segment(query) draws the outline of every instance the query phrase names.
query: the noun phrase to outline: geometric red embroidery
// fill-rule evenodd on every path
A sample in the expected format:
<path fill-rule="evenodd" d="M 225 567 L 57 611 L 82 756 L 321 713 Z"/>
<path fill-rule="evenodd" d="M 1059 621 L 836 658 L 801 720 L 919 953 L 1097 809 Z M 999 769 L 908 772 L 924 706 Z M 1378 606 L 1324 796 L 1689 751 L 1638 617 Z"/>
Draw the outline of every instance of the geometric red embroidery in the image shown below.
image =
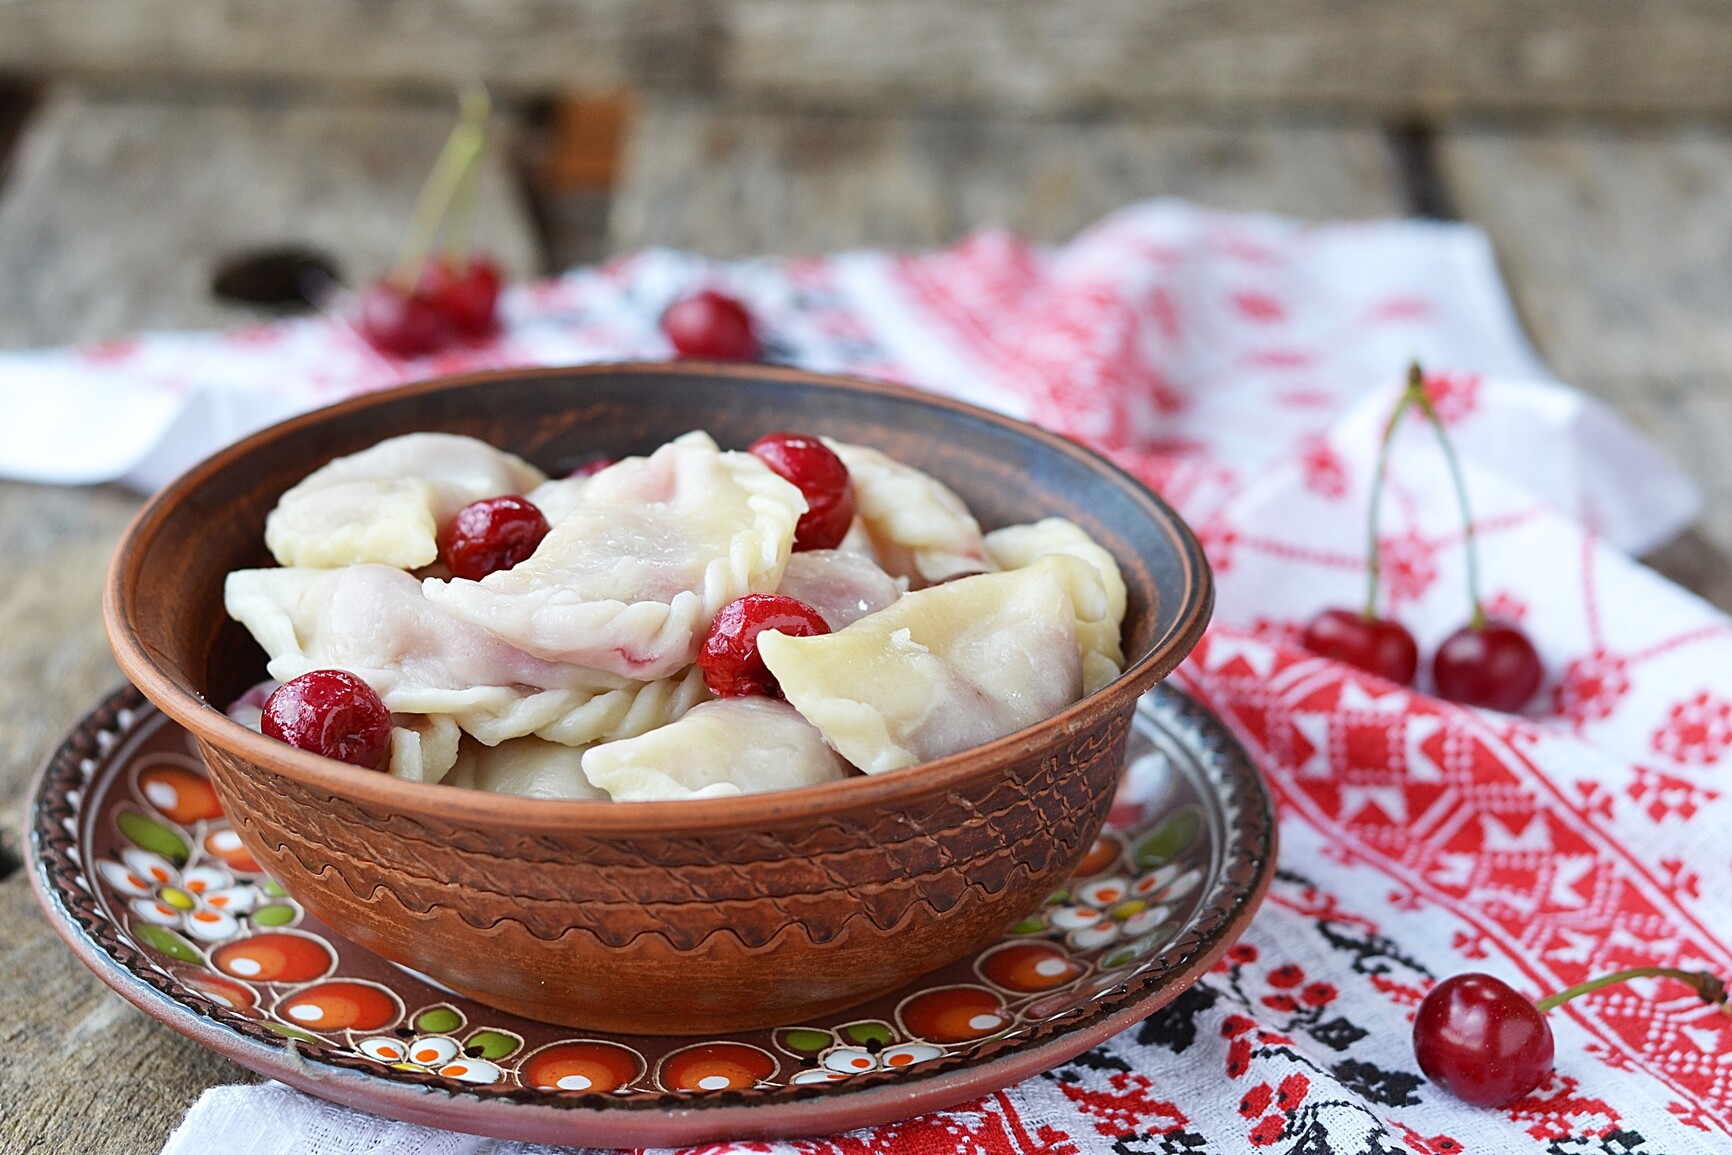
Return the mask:
<path fill-rule="evenodd" d="M 1189 1120 L 1175 1104 L 1154 1094 L 1152 1081 L 1142 1074 L 1122 1073 L 1113 1074 L 1108 1082 L 1112 1090 L 1091 1090 L 1073 1083 L 1059 1083 L 1063 1094 L 1094 1120 L 1093 1126 L 1103 1137 L 1118 1138 L 1144 1134 L 1165 1134 L 1181 1130 L 1189 1125 Z"/>
<path fill-rule="evenodd" d="M 1732 744 L 1732 703 L 1702 690 L 1692 698 L 1676 703 L 1671 709 L 1668 719 L 1653 735 L 1652 744 L 1655 751 L 1680 764 L 1705 765 L 1716 761 Z"/>

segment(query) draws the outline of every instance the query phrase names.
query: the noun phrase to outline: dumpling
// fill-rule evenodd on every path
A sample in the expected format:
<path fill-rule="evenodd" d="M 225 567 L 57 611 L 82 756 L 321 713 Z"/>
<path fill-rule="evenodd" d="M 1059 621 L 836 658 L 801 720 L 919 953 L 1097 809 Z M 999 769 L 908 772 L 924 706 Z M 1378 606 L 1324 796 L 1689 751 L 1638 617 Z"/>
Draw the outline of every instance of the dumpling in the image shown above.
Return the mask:
<path fill-rule="evenodd" d="M 1056 517 L 1029 524 L 1006 527 L 987 534 L 984 539 L 985 554 L 998 570 L 1019 569 L 1048 554 L 1065 554 L 1093 565 L 1101 579 L 1107 599 L 1107 612 L 1099 621 L 1078 623 L 1078 637 L 1083 649 L 1084 693 L 1092 693 L 1114 680 L 1122 670 L 1124 661 L 1121 633 L 1127 602 L 1126 587 L 1115 558 L 1075 523 Z"/>
<path fill-rule="evenodd" d="M 606 801 L 609 795 L 590 784 L 582 769 L 584 750 L 525 736 L 491 747 L 469 742 L 463 743 L 453 768 L 444 779 L 443 784 L 462 788 L 543 799 Z"/>
<path fill-rule="evenodd" d="M 932 476 L 894 460 L 874 449 L 823 439 L 848 467 L 855 497 L 858 528 L 863 529 L 875 560 L 892 575 L 914 579 L 917 586 L 935 583 L 957 575 L 989 570 L 978 523 L 958 496 Z"/>
<path fill-rule="evenodd" d="M 1094 568 L 1069 556 L 1049 555 L 1011 572 L 979 575 L 907 594 L 891 606 L 830 635 L 794 638 L 770 630 L 758 636 L 759 651 L 789 701 L 852 764 L 872 775 L 942 757 L 1014 732 L 1056 712 L 1083 695 L 1083 673 L 1077 623 L 1098 621 L 1107 614 L 1108 598 Z"/>
<path fill-rule="evenodd" d="M 394 721 L 390 739 L 388 771 L 392 776 L 416 782 L 435 783 L 441 781 L 457 762 L 461 734 L 457 723 L 448 716 L 435 715 Z"/>
<path fill-rule="evenodd" d="M 526 654 L 477 627 L 454 619 L 424 598 L 420 582 L 403 571 L 381 565 L 361 565 L 332 570 L 295 567 L 231 572 L 224 586 L 228 614 L 246 626 L 267 654 L 271 676 L 285 681 L 317 668 L 342 668 L 366 680 L 395 714 L 448 716 L 461 728 L 490 745 L 532 733 L 574 745 L 631 735 L 671 720 L 705 696 L 701 680 L 690 673 L 669 683 L 643 683 Z"/>
<path fill-rule="evenodd" d="M 438 530 L 463 507 L 481 498 L 528 492 L 546 479 L 534 466 L 471 437 L 438 433 L 415 433 L 388 439 L 361 452 L 331 461 L 286 492 L 266 519 L 266 544 L 280 565 L 330 567 L 372 562 L 410 570 L 436 561 Z"/>
<path fill-rule="evenodd" d="M 763 696 L 719 699 L 699 705 L 676 721 L 639 737 L 595 746 L 584 754 L 582 764 L 586 778 L 618 802 L 707 797 L 784 790 L 846 778 L 850 770 L 812 725 L 786 703 Z"/>
<path fill-rule="evenodd" d="M 807 506 L 798 489 L 748 453 L 721 452 L 707 434 L 688 433 L 645 458 L 626 459 L 589 479 L 576 508 L 559 521 L 528 560 L 479 580 L 426 581 L 426 599 L 454 617 L 483 628 L 514 647 L 549 660 L 572 663 L 640 681 L 664 677 L 690 664 L 716 611 L 745 593 L 775 590 L 790 552 L 795 524 Z"/>
<path fill-rule="evenodd" d="M 836 550 L 812 550 L 792 554 L 788 560 L 777 593 L 797 599 L 815 608 L 834 632 L 895 602 L 907 588 L 907 580 L 892 578 L 869 557 L 855 552 Z"/>
<path fill-rule="evenodd" d="M 590 478 L 585 476 L 547 480 L 526 494 L 528 500 L 540 510 L 551 526 L 559 523 L 577 507 Z"/>

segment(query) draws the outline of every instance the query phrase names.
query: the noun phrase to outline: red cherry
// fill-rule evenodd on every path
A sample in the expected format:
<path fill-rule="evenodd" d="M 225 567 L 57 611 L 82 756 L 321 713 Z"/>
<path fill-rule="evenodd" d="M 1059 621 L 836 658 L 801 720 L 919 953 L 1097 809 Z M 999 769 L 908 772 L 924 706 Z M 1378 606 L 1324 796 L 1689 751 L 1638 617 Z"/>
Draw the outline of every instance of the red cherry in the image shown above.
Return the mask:
<path fill-rule="evenodd" d="M 836 548 L 845 537 L 854 518 L 855 504 L 849 471 L 840 458 L 817 438 L 789 432 L 767 434 L 752 444 L 749 450 L 779 475 L 799 487 L 809 507 L 797 524 L 793 548 L 798 551 Z"/>
<path fill-rule="evenodd" d="M 295 747 L 369 769 L 380 768 L 390 744 L 391 716 L 379 696 L 365 681 L 345 670 L 326 669 L 312 671 L 283 684 L 270 695 L 262 709 L 261 732 Z"/>
<path fill-rule="evenodd" d="M 433 352 L 445 343 L 448 328 L 442 315 L 422 294 L 406 292 L 391 282 L 381 281 L 369 287 L 362 296 L 359 317 L 359 330 L 369 343 L 382 354 L 399 358 L 413 358 Z"/>
<path fill-rule="evenodd" d="M 673 303 L 661 316 L 660 325 L 679 357 L 723 360 L 752 361 L 759 359 L 761 351 L 750 315 L 739 301 L 713 290 L 704 290 Z"/>
<path fill-rule="evenodd" d="M 1415 1016 L 1413 1035 L 1415 1053 L 1424 1074 L 1462 1100 L 1479 1107 L 1499 1107 L 1525 1097 L 1545 1079 L 1554 1061 L 1554 1040 L 1547 1021 L 1535 1004 L 1495 977 L 1472 972 L 1443 980 L 1428 993 Z"/>
<path fill-rule="evenodd" d="M 711 692 L 720 697 L 738 697 L 756 694 L 781 697 L 780 689 L 758 652 L 757 635 L 766 630 L 775 630 L 792 637 L 820 636 L 831 632 L 823 617 L 812 606 L 791 597 L 771 594 L 748 594 L 726 605 L 714 618 L 696 661 Z"/>
<path fill-rule="evenodd" d="M 1321 656 L 1342 662 L 1399 684 L 1411 684 L 1418 666 L 1418 647 L 1411 633 L 1398 622 L 1343 609 L 1329 609 L 1319 614 L 1305 628 L 1302 639 L 1305 648 Z"/>
<path fill-rule="evenodd" d="M 598 457 L 583 463 L 574 468 L 567 474 L 567 478 L 585 478 L 590 477 L 617 463 L 621 459 L 612 457 Z"/>
<path fill-rule="evenodd" d="M 1442 698 L 1513 714 L 1526 704 L 1541 684 L 1545 669 L 1533 644 L 1520 629 L 1507 623 L 1494 621 L 1477 627 L 1470 624 L 1451 635 L 1440 645 L 1433 662 L 1434 682 Z"/>
<path fill-rule="evenodd" d="M 505 495 L 476 501 L 460 510 L 440 535 L 440 557 L 456 577 L 477 581 L 494 572 L 510 569 L 532 555 L 551 528 L 542 511 L 524 498 Z"/>
<path fill-rule="evenodd" d="M 425 298 L 455 332 L 472 337 L 490 335 L 497 327 L 497 306 L 502 280 L 498 267 L 486 256 L 472 254 L 462 264 L 447 257 L 430 261 L 423 271 L 417 294 Z"/>

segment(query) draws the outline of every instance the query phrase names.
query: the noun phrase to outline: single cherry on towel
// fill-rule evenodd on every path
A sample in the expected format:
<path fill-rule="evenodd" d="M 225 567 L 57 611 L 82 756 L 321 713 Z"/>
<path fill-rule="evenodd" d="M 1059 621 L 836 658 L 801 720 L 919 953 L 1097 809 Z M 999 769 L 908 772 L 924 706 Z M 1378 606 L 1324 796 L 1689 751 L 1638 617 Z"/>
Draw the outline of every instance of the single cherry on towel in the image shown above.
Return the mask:
<path fill-rule="evenodd" d="M 482 254 L 471 252 L 461 258 L 446 256 L 428 261 L 422 272 L 417 292 L 423 296 L 451 331 L 466 337 L 483 337 L 497 330 L 497 306 L 502 284 L 502 276 L 498 267 L 490 258 Z"/>
<path fill-rule="evenodd" d="M 443 317 L 428 299 L 417 291 L 407 290 L 392 280 L 382 280 L 372 285 L 362 294 L 357 325 L 361 334 L 379 352 L 395 358 L 414 358 L 434 352 L 445 343 L 446 325 Z"/>
<path fill-rule="evenodd" d="M 778 683 L 765 664 L 758 649 L 757 636 L 768 629 L 796 638 L 829 634 L 831 628 L 815 608 L 795 598 L 773 594 L 748 594 L 726 605 L 714 618 L 696 661 L 711 692 L 722 698 L 761 695 L 782 698 Z"/>
<path fill-rule="evenodd" d="M 1667 967 L 1642 967 L 1607 974 L 1533 1003 L 1496 977 L 1481 973 L 1457 974 L 1438 983 L 1423 999 L 1414 1019 L 1413 1044 L 1416 1058 L 1426 1077 L 1472 1105 L 1498 1108 L 1525 1097 L 1541 1084 L 1552 1069 L 1556 1045 L 1544 1013 L 1569 1000 L 1612 984 L 1645 977 L 1670 978 L 1690 985 L 1705 1002 L 1726 1008 L 1727 992 L 1723 981 L 1712 974 Z"/>
<path fill-rule="evenodd" d="M 761 355 L 761 348 L 750 314 L 738 300 L 714 290 L 706 289 L 676 301 L 665 310 L 660 319 L 660 325 L 679 357 L 739 361 L 757 361 Z"/>
<path fill-rule="evenodd" d="M 1376 611 L 1381 572 L 1380 542 L 1378 528 L 1381 499 L 1393 436 L 1412 399 L 1405 394 L 1384 426 L 1371 492 L 1368 513 L 1367 593 L 1362 611 L 1330 607 L 1321 612 L 1306 625 L 1301 640 L 1305 648 L 1323 657 L 1342 662 L 1399 684 L 1411 684 L 1418 667 L 1419 656 L 1417 644 L 1410 630 L 1395 620 L 1378 617 Z"/>
<path fill-rule="evenodd" d="M 1419 656 L 1417 644 L 1411 633 L 1398 622 L 1346 609 L 1330 609 L 1320 613 L 1307 624 L 1302 636 L 1302 644 L 1313 653 L 1351 665 L 1364 671 L 1400 684 L 1410 684 L 1418 668 Z"/>
<path fill-rule="evenodd" d="M 526 499 L 509 494 L 477 501 L 460 510 L 439 536 L 440 558 L 456 577 L 477 581 L 494 572 L 510 569 L 531 556 L 550 530 L 549 523 L 540 509 Z"/>
<path fill-rule="evenodd" d="M 314 670 L 279 686 L 266 701 L 261 716 L 261 733 L 293 746 L 368 769 L 379 769 L 390 746 L 391 715 L 376 692 L 359 677 L 342 669 Z"/>
<path fill-rule="evenodd" d="M 797 524 L 793 546 L 796 551 L 834 549 L 847 534 L 855 513 L 855 500 L 849 472 L 841 458 L 818 438 L 790 432 L 775 432 L 760 438 L 749 447 L 750 452 L 761 459 L 775 472 L 798 487 L 806 500 L 808 508 Z"/>
<path fill-rule="evenodd" d="M 1543 680 L 1544 668 L 1535 646 L 1522 631 L 1509 623 L 1484 619 L 1481 613 L 1478 625 L 1471 622 L 1443 641 L 1433 660 L 1433 676 L 1439 694 L 1456 702 L 1512 713 L 1519 710 L 1531 699 Z"/>

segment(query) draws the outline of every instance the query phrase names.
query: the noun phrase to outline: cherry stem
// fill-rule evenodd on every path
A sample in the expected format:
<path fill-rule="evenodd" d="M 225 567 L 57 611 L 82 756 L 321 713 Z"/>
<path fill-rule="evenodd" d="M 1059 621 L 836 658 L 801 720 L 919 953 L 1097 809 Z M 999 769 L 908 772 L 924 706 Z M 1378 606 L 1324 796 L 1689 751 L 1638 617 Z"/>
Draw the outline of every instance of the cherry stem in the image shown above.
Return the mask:
<path fill-rule="evenodd" d="M 1416 360 L 1410 365 L 1407 388 L 1403 400 L 1403 407 L 1410 402 L 1420 409 L 1436 435 L 1452 478 L 1464 527 L 1464 546 L 1466 557 L 1467 582 L 1472 608 L 1469 629 L 1481 630 L 1488 624 L 1480 593 L 1476 538 L 1464 478 L 1454 446 L 1425 388 L 1424 373 Z"/>
<path fill-rule="evenodd" d="M 1539 1000 L 1535 1005 L 1538 1010 L 1544 1013 L 1574 998 L 1608 986 L 1636 978 L 1653 977 L 1671 978 L 1691 986 L 1705 1002 L 1726 1009 L 1728 993 L 1724 982 L 1712 973 L 1667 967 L 1643 967 L 1619 971 L 1582 983 Z"/>
<path fill-rule="evenodd" d="M 1380 583 L 1379 513 L 1393 437 L 1410 401 L 1405 392 L 1387 421 L 1381 440 L 1372 487 L 1369 518 L 1368 569 L 1368 590 L 1363 616 L 1368 621 L 1376 617 L 1378 588 Z"/>
<path fill-rule="evenodd" d="M 452 205 L 453 200 L 479 156 L 484 144 L 491 103 L 484 86 L 475 85 L 464 88 L 459 95 L 461 119 L 448 137 L 417 199 L 403 247 L 391 277 L 405 291 L 412 291 L 419 282 L 423 267 Z"/>

